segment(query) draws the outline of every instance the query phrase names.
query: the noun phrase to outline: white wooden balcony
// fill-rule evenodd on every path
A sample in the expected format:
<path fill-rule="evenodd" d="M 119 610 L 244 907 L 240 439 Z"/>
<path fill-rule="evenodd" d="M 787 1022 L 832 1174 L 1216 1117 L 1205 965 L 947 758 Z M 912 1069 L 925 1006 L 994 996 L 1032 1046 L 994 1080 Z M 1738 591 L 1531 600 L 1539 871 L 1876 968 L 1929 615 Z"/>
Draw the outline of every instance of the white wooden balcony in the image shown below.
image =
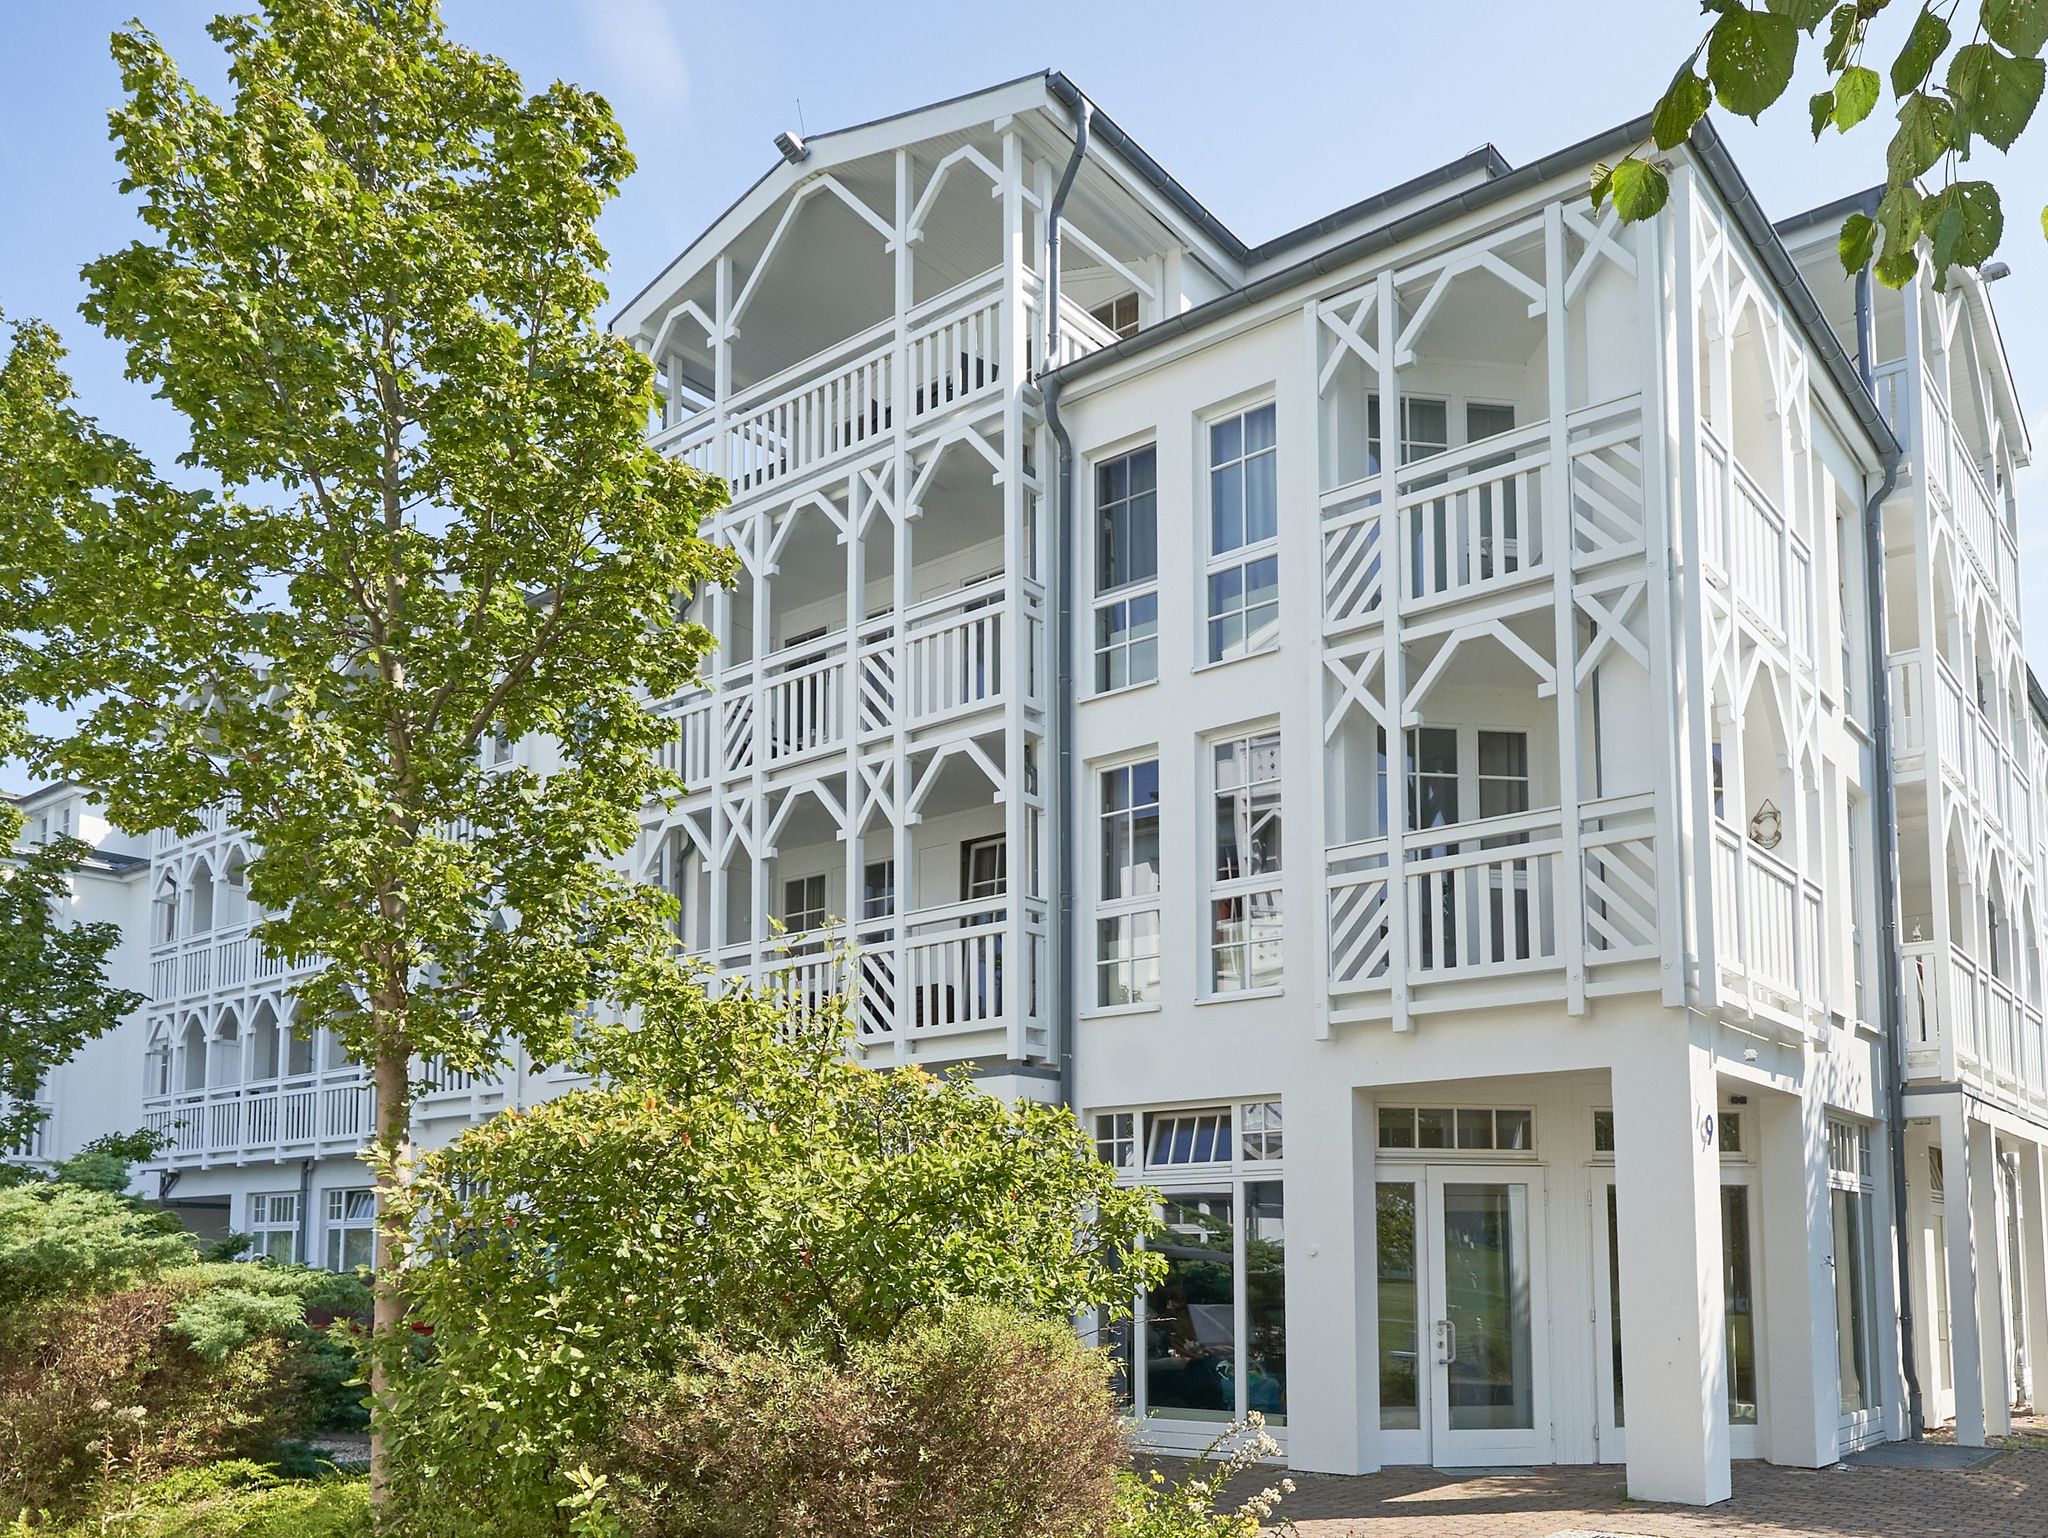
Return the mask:
<path fill-rule="evenodd" d="M 2023 999 L 2016 988 L 1958 946 L 1941 947 L 1930 941 L 1904 945 L 1907 1076 L 1914 1079 L 1967 1080 L 1992 1098 L 2035 1112 L 2048 1107 L 2048 1034 L 2038 1002 Z"/>
<path fill-rule="evenodd" d="M 232 993 L 250 985 L 272 982 L 310 970 L 312 964 L 295 968 L 263 947 L 246 922 L 224 927 L 153 948 L 150 964 L 150 998 L 159 1003 L 195 1000 L 218 994 Z"/>
<path fill-rule="evenodd" d="M 1938 769 L 1957 795 L 1968 799 L 1990 823 L 2023 838 L 2031 815 L 2032 775 L 2025 751 L 2011 752 L 1941 657 L 1935 656 L 1931 668 L 1920 650 L 1894 653 L 1888 665 L 1894 728 L 1894 756 L 1906 778 Z M 1937 756 L 1934 765 L 1926 757 L 1930 750 Z"/>
<path fill-rule="evenodd" d="M 1550 578 L 1556 553 L 1547 548 L 1546 499 L 1564 494 L 1552 472 L 1552 423 L 1541 421 L 1401 466 L 1393 531 L 1382 516 L 1378 481 L 1359 481 L 1327 490 L 1320 498 L 1324 632 L 1335 634 L 1380 619 L 1387 594 L 1387 571 L 1398 568 L 1401 611 L 1420 614 Z M 1575 569 L 1640 554 L 1644 544 L 1640 397 L 1631 396 L 1573 412 L 1566 426 L 1570 450 L 1571 556 Z"/>
<path fill-rule="evenodd" d="M 1769 1009 L 1803 1023 L 1816 1019 L 1826 1008 L 1827 954 L 1822 920 L 1824 901 L 1820 885 L 1719 818 L 1715 821 L 1713 842 L 1714 950 L 1725 1000 Z"/>
<path fill-rule="evenodd" d="M 1389 897 L 1388 841 L 1382 837 L 1326 849 L 1326 916 L 1330 993 L 1335 997 L 1387 990 L 1398 964 L 1411 987 L 1557 973 L 1563 969 L 1560 872 L 1567 856 L 1559 810 L 1552 809 L 1412 832 L 1404 836 L 1405 956 L 1395 956 Z M 1659 946 L 1652 798 L 1646 794 L 1587 802 L 1580 809 L 1584 889 L 1585 962 L 1592 967 L 1654 958 Z M 1531 993 L 1561 990 L 1539 980 Z"/>
<path fill-rule="evenodd" d="M 795 765 L 886 734 L 899 725 L 920 730 L 969 719 L 1007 706 L 1010 690 L 1023 689 L 1027 705 L 1042 706 L 1040 676 L 1034 664 L 1044 641 L 1044 594 L 1036 583 L 1025 583 L 1023 610 L 1015 626 L 1003 576 L 996 576 L 908 608 L 900 641 L 892 618 L 870 621 L 858 630 L 859 645 L 849 654 L 844 630 L 720 672 L 712 689 L 695 690 L 664 707 L 676 720 L 675 734 L 659 751 L 659 761 L 695 791 L 719 775 L 738 776 Z"/>
<path fill-rule="evenodd" d="M 353 1067 L 261 1082 L 183 1091 L 144 1099 L 144 1128 L 164 1134 L 168 1141 L 160 1160 L 176 1168 L 348 1153 L 360 1148 L 373 1129 L 374 1091 L 362 1069 Z"/>
<path fill-rule="evenodd" d="M 1812 553 L 1807 543 L 1706 421 L 1699 426 L 1701 545 L 1707 577 L 1728 590 L 1736 606 L 1764 633 L 1786 644 L 1796 657 L 1811 659 L 1814 654 L 1812 603 Z"/>
<path fill-rule="evenodd" d="M 701 470 L 724 477 L 735 503 L 818 473 L 880 445 L 897 427 L 899 373 L 906 427 L 912 430 L 998 394 L 1016 373 L 1016 360 L 1006 356 L 1004 336 L 1004 270 L 997 266 L 910 309 L 900 337 L 893 318 L 844 339 L 834 346 L 686 416 L 651 435 L 654 446 Z M 1113 343 L 1115 336 L 1070 300 L 1062 300 L 1060 363 Z M 1035 275 L 1026 275 L 1024 325 L 1026 374 L 1034 364 L 1041 306 Z"/>
<path fill-rule="evenodd" d="M 1034 1053 L 1045 1044 L 1046 914 L 1043 902 L 1005 897 L 937 905 L 854 926 L 850 938 L 844 926 L 776 937 L 772 951 L 756 963 L 749 952 L 732 947 L 721 956 L 718 972 L 724 986 L 742 985 L 777 997 L 799 1010 L 817 1010 L 832 998 L 844 999 L 859 1045 L 869 1049 L 901 1046 L 907 1056 L 945 1055 L 944 1038 L 981 1038 L 998 1031 Z"/>

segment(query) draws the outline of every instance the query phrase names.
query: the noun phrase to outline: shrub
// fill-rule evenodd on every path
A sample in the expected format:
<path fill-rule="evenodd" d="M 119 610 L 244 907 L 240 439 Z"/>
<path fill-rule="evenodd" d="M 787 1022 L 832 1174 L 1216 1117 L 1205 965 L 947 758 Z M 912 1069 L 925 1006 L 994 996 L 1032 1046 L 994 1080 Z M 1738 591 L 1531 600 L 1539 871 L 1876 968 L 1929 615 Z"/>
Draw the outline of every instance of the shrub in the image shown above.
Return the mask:
<path fill-rule="evenodd" d="M 590 1466 L 605 1477 L 605 1510 L 629 1538 L 924 1538 L 1104 1538 L 1110 1531 L 1125 1435 L 1107 1393 L 1105 1364 L 1063 1325 L 985 1306 L 967 1306 L 921 1321 L 884 1343 L 859 1346 L 843 1364 L 799 1350 L 707 1350 L 687 1370 L 643 1388 L 613 1440 L 591 1452 Z"/>
<path fill-rule="evenodd" d="M 372 1538 L 366 1480 L 329 1475 L 315 1480 L 283 1480 L 263 1466 L 244 1460 L 230 1460 L 177 1472 L 136 1488 L 128 1498 L 76 1527 L 57 1531 L 21 1523 L 7 1531 L 7 1538 L 207 1538 Z"/>
<path fill-rule="evenodd" d="M 1295 1488 L 1288 1477 L 1236 1499 L 1229 1488 L 1281 1448 L 1264 1428 L 1263 1418 L 1255 1412 L 1245 1423 L 1233 1426 L 1209 1444 L 1198 1467 L 1171 1481 L 1156 1469 L 1119 1475 L 1114 1538 L 1255 1538 L 1263 1532 L 1293 1533 L 1293 1523 L 1284 1517 L 1273 1520 L 1281 1500 Z"/>
<path fill-rule="evenodd" d="M 688 1361 L 692 1341 L 714 1338 L 733 1351 L 788 1351 L 839 1364 L 925 1314 L 976 1300 L 1061 1321 L 1091 1306 L 1124 1304 L 1157 1260 L 1136 1246 L 1153 1221 L 1147 1194 L 1119 1189 L 1069 1112 L 1040 1105 L 1007 1105 L 960 1078 L 940 1080 L 913 1069 L 873 1072 L 847 1059 L 843 1020 L 795 1020 L 744 994 L 709 1001 L 684 973 L 640 998 L 640 1029 L 594 1031 L 586 1066 L 600 1086 L 487 1122 L 418 1163 L 403 1220 L 424 1241 L 408 1258 L 409 1329 L 379 1343 L 392 1373 L 385 1428 L 399 1497 L 449 1522 L 560 1531 L 573 1449 L 605 1446 L 617 1426 L 619 1382 L 670 1376 Z"/>

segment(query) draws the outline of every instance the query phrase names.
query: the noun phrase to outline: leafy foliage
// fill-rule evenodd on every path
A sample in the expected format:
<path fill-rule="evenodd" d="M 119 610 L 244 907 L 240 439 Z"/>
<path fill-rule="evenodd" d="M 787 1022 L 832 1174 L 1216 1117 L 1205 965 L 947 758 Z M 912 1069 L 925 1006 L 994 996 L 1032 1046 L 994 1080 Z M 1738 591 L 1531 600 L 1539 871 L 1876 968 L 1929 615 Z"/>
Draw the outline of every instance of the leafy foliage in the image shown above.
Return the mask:
<path fill-rule="evenodd" d="M 1950 268 L 1981 266 L 1996 252 L 2006 225 L 2000 195 L 1990 181 L 1957 176 L 1978 138 L 2009 151 L 2031 122 L 2048 82 L 2048 0 L 1977 0 L 1975 26 L 1959 34 L 1954 22 L 1969 0 L 1927 1 L 1913 14 L 1888 65 L 1888 81 L 1897 106 L 1886 156 L 1885 207 L 1876 218 L 1857 212 L 1846 218 L 1838 250 L 1848 271 L 1858 271 L 1874 261 L 1879 280 L 1898 288 L 1920 270 L 1919 240 L 1927 239 L 1935 286 L 1944 288 Z M 1874 115 L 1886 81 L 1874 35 L 1891 0 L 1768 0 L 1760 8 L 1737 0 L 1704 0 L 1703 9 L 1715 16 L 1708 33 L 1662 95 L 1651 117 L 1651 139 L 1659 151 L 1684 143 L 1713 100 L 1752 121 L 1776 103 L 1790 86 L 1805 41 L 1817 48 L 1833 83 L 1808 101 L 1810 127 L 1816 139 L 1831 125 L 1844 134 Z M 1591 196 L 1596 209 L 1611 196 L 1624 221 L 1649 219 L 1665 205 L 1669 184 L 1663 167 L 1637 154 L 1594 173 Z M 1942 167 L 1942 186 L 1929 194 L 1917 184 Z M 2048 235 L 2048 206 L 2040 218 Z"/>
<path fill-rule="evenodd" d="M 1006 1105 L 963 1078 L 937 1080 L 915 1069 L 879 1072 L 846 1060 L 843 1019 L 786 1020 L 766 1003 L 740 994 L 707 1001 L 688 974 L 663 966 L 635 990 L 640 1028 L 597 1030 L 584 1063 L 601 1085 L 494 1119 L 423 1159 L 404 1199 L 407 1229 L 420 1235 L 410 1292 L 413 1350 L 387 1344 L 396 1461 L 408 1505 L 504 1530 L 553 1509 L 582 1450 L 604 1445 L 617 1428 L 617 1383 L 676 1372 L 708 1337 L 735 1351 L 795 1349 L 838 1364 L 937 1309 L 981 1301 L 1060 1321 L 1092 1305 L 1124 1305 L 1158 1262 L 1135 1247 L 1153 1222 L 1147 1194 L 1118 1189 L 1068 1111 L 1032 1104 Z"/>
<path fill-rule="evenodd" d="M 1116 1538 L 1255 1538 L 1262 1532 L 1292 1533 L 1293 1524 L 1282 1516 L 1275 1524 L 1275 1511 L 1295 1486 L 1287 1477 L 1233 1504 L 1227 1492 L 1236 1481 L 1282 1449 L 1264 1427 L 1263 1418 L 1254 1413 L 1245 1423 L 1228 1428 L 1209 1445 L 1198 1468 L 1172 1481 L 1156 1469 L 1127 1475 L 1120 1479 Z"/>
<path fill-rule="evenodd" d="M 22 1522 L 6 1531 L 6 1538 L 202 1538 L 371 1538 L 367 1481 L 333 1476 L 314 1480 L 285 1480 L 265 1465 L 245 1459 L 227 1459 L 170 1473 L 132 1489 L 115 1506 L 95 1512 L 89 1520 L 57 1531 Z"/>
<path fill-rule="evenodd" d="M 1115 1474 L 1126 1458 L 1124 1429 L 1106 1390 L 1106 1364 L 1061 1321 L 1030 1319 L 984 1305 L 923 1318 L 889 1340 L 859 1345 L 841 1362 L 800 1350 L 707 1348 L 674 1375 L 639 1384 L 614 1436 L 588 1452 L 602 1511 L 627 1538 L 831 1538 L 852 1532 L 879 1538 L 1107 1538 L 1116 1500 Z"/>
<path fill-rule="evenodd" d="M 647 801 L 674 786 L 654 758 L 672 728 L 647 707 L 690 684 L 708 633 L 683 619 L 676 599 L 729 567 L 696 533 L 723 487 L 647 446 L 651 365 L 599 323 L 604 260 L 593 222 L 633 164 L 603 99 L 559 82 L 530 95 L 509 66 L 450 41 L 433 0 L 268 0 L 263 17 L 223 16 L 210 29 L 229 57 L 230 102 L 203 95 L 140 25 L 112 41 L 127 100 L 111 114 L 115 147 L 148 233 L 87 268 L 86 318 L 127 348 L 127 366 L 187 419 L 190 465 L 219 489 L 181 487 L 77 409 L 53 332 L 21 324 L 0 371 L 0 473 L 14 505 L 0 535 L 0 667 L 23 694 L 81 714 L 72 736 L 30 741 L 31 759 L 96 787 L 120 825 L 196 829 L 203 808 L 226 803 L 253 846 L 246 877 L 267 949 L 317 969 L 299 987 L 302 1021 L 329 1027 L 375 1074 L 381 1211 L 407 1173 L 414 1056 L 481 1071 L 514 1039 L 540 1062 L 560 1060 L 579 1014 L 614 988 L 617 968 L 661 936 L 666 900 L 617 873 Z M 485 765 L 484 744 L 499 737 L 545 744 L 547 770 Z M 378 1328 L 399 1327 L 398 1272 L 379 1266 Z"/>
<path fill-rule="evenodd" d="M 139 994 L 107 985 L 106 961 L 121 937 L 117 923 L 77 923 L 68 918 L 71 879 L 89 848 L 68 836 L 27 848 L 17 847 L 24 825 L 24 815 L 11 803 L 0 801 L 0 1147 L 11 1147 L 28 1137 L 44 1114 L 35 1101 L 49 1074 L 86 1042 L 106 1033 L 142 1002 Z M 13 426 L 8 393 L 0 382 L 0 464 L 6 464 Z M 10 733 L 0 729 L 0 756 L 7 750 Z M 0 673 L 4 673 L 5 641 L 0 639 Z"/>

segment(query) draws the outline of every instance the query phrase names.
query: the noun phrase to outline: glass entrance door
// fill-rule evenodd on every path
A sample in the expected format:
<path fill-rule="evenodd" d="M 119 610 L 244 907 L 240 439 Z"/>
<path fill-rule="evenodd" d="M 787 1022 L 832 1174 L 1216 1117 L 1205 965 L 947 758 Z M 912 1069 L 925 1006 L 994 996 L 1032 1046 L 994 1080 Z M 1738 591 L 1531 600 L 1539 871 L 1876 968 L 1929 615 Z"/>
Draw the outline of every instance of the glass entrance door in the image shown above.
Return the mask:
<path fill-rule="evenodd" d="M 1533 1236 L 1540 1232 L 1542 1191 L 1540 1170 L 1436 1166 L 1426 1172 L 1429 1221 L 1428 1304 L 1418 1332 L 1429 1402 L 1430 1461 L 1443 1466 L 1547 1461 L 1550 1455 L 1541 1381 L 1543 1343 L 1536 1323 L 1543 1318 L 1540 1280 L 1532 1263 Z"/>

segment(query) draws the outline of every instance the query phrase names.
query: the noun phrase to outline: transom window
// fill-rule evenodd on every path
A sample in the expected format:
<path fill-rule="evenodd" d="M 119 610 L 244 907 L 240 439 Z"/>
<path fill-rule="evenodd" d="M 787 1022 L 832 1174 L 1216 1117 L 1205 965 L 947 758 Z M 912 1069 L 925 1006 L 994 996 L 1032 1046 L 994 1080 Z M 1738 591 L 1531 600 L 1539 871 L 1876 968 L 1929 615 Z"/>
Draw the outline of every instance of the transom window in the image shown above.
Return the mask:
<path fill-rule="evenodd" d="M 1092 1122 L 1098 1158 L 1119 1170 L 1153 1175 L 1183 1167 L 1280 1162 L 1284 1151 L 1283 1109 L 1279 1099 L 1223 1105 L 1144 1112 L 1120 1111 L 1096 1113 Z"/>
<path fill-rule="evenodd" d="M 1378 1114 L 1378 1147 L 1383 1150 L 1529 1151 L 1533 1149 L 1533 1111 L 1518 1108 L 1381 1107 Z"/>
<path fill-rule="evenodd" d="M 1280 1101 L 1248 1102 L 1240 1107 L 1242 1127 L 1241 1149 L 1243 1157 L 1249 1161 L 1269 1161 L 1281 1159 L 1283 1152 L 1282 1106 Z"/>
<path fill-rule="evenodd" d="M 1099 1113 L 1095 1119 L 1097 1156 L 1105 1163 L 1119 1170 L 1135 1167 L 1136 1160 L 1135 1113 L 1129 1112 Z"/>
<path fill-rule="evenodd" d="M 1277 469 L 1275 407 L 1270 403 L 1209 423 L 1209 559 L 1206 577 L 1208 632 L 1207 659 L 1212 662 L 1250 655 L 1273 647 L 1278 641 Z"/>
<path fill-rule="evenodd" d="M 1158 1001 L 1160 986 L 1159 778 L 1156 758 L 1103 770 L 1099 774 L 1100 885 L 1096 926 L 1097 1006 L 1106 1007 Z"/>
<path fill-rule="evenodd" d="M 1212 991 L 1219 993 L 1280 986 L 1282 979 L 1283 912 L 1281 887 L 1282 811 L 1280 735 L 1273 731 L 1215 742 L 1212 748 L 1213 820 L 1210 902 Z"/>
<path fill-rule="evenodd" d="M 1096 465 L 1096 591 L 1101 598 L 1094 615 L 1095 687 L 1099 693 L 1157 679 L 1157 579 L 1156 447 L 1149 445 Z"/>
<path fill-rule="evenodd" d="M 1147 1115 L 1147 1164 L 1153 1168 L 1231 1162 L 1233 1155 L 1232 1112 L 1228 1106 L 1193 1110 L 1154 1112 Z"/>

